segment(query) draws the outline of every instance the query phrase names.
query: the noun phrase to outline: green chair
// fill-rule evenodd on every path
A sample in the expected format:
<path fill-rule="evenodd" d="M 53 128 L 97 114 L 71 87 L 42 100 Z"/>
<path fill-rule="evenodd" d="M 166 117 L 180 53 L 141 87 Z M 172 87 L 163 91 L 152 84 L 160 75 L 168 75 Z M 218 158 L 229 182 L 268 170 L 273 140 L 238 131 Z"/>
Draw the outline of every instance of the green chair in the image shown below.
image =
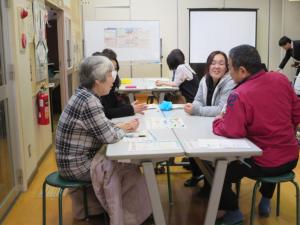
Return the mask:
<path fill-rule="evenodd" d="M 282 176 L 266 177 L 261 177 L 257 179 L 253 189 L 252 199 L 251 210 L 250 221 L 250 225 L 253 225 L 254 220 L 255 208 L 256 194 L 257 190 L 262 182 L 270 183 L 274 183 L 277 184 L 277 197 L 276 212 L 276 216 L 279 216 L 280 210 L 280 183 L 286 182 L 290 182 L 294 184 L 296 191 L 296 219 L 297 225 L 300 225 L 299 214 L 300 216 L 299 199 L 299 188 L 298 183 L 294 181 L 295 177 L 295 176 L 294 172 L 289 172 L 289 173 L 281 175 Z"/>
<path fill-rule="evenodd" d="M 65 188 L 82 188 L 83 190 L 84 207 L 85 217 L 87 219 L 89 215 L 88 214 L 87 193 L 86 188 L 91 185 L 91 182 L 75 181 L 67 180 L 61 177 L 58 172 L 53 172 L 47 176 L 43 184 L 43 191 L 42 195 L 43 199 L 43 225 L 46 225 L 46 184 L 59 188 L 60 188 L 59 193 L 59 225 L 63 225 L 62 206 L 62 200 L 63 192 Z"/>

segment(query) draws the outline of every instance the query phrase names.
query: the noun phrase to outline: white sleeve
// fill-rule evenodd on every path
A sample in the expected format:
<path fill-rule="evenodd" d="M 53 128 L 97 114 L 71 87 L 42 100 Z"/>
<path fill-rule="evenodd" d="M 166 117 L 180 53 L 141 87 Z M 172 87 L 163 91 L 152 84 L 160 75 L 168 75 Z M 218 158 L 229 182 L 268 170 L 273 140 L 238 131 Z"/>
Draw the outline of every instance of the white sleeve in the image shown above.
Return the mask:
<path fill-rule="evenodd" d="M 193 79 L 193 75 L 191 71 L 192 70 L 190 70 L 183 64 L 182 64 L 178 66 L 175 72 L 175 76 L 174 81 L 175 82 L 177 86 L 179 86 L 186 80 L 191 80 Z"/>

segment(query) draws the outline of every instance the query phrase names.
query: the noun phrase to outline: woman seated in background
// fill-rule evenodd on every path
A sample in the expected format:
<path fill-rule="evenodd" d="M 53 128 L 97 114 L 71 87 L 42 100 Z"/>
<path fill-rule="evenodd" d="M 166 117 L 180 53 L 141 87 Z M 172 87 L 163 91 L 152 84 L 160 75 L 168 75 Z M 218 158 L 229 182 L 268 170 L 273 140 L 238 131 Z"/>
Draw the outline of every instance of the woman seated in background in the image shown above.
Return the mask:
<path fill-rule="evenodd" d="M 202 116 L 214 117 L 220 114 L 225 105 L 226 105 L 227 99 L 232 89 L 234 88 L 235 84 L 228 72 L 228 61 L 227 57 L 225 53 L 220 51 L 214 51 L 208 56 L 206 64 L 206 75 L 202 78 L 200 82 L 198 91 L 193 103 L 187 103 L 184 107 L 185 112 L 191 115 Z M 200 170 L 198 166 L 193 158 L 189 158 L 190 162 L 190 166 L 192 173 L 192 177 L 185 182 L 185 186 L 196 186 L 199 180 L 203 178 L 202 172 Z M 201 190 L 200 195 L 205 196 L 209 194 L 210 187 L 207 185 L 207 181 L 205 179 L 205 185 Z"/>
<path fill-rule="evenodd" d="M 173 71 L 172 81 L 165 81 L 157 80 L 156 83 L 157 86 L 161 86 L 166 85 L 164 86 L 178 87 L 182 94 L 185 98 L 186 102 L 193 102 L 195 95 L 196 95 L 199 84 L 199 80 L 198 76 L 192 68 L 187 64 L 185 64 L 185 57 L 183 53 L 180 49 L 173 49 L 167 58 L 167 62 L 169 69 Z"/>
<path fill-rule="evenodd" d="M 119 65 L 116 54 L 113 50 L 109 49 L 105 49 L 101 52 L 97 52 L 93 53 L 93 56 L 100 55 L 105 56 L 110 59 L 114 66 L 114 71 L 112 71 L 113 81 L 113 86 L 110 91 L 108 95 L 102 96 L 100 98 L 102 104 L 104 108 L 104 112 L 107 118 L 111 119 L 114 118 L 122 117 L 131 116 L 137 113 L 143 114 L 143 111 L 147 109 L 147 105 L 144 103 L 139 103 L 136 101 L 131 104 L 124 103 L 121 96 L 117 92 L 120 85 L 121 84 L 119 76 L 118 77 Z"/>
<path fill-rule="evenodd" d="M 125 133 L 135 131 L 140 123 L 135 119 L 126 123 L 114 124 L 106 118 L 99 97 L 108 94 L 113 84 L 112 71 L 114 70 L 113 65 L 107 57 L 99 56 L 92 56 L 83 60 L 79 69 L 80 86 L 68 102 L 60 117 L 56 132 L 56 158 L 59 174 L 64 178 L 72 180 L 91 181 L 97 198 L 110 217 L 110 225 L 141 225 L 152 212 L 145 179 L 137 166 L 129 163 L 120 163 L 110 160 L 105 157 L 105 144 L 114 143 L 122 139 Z"/>

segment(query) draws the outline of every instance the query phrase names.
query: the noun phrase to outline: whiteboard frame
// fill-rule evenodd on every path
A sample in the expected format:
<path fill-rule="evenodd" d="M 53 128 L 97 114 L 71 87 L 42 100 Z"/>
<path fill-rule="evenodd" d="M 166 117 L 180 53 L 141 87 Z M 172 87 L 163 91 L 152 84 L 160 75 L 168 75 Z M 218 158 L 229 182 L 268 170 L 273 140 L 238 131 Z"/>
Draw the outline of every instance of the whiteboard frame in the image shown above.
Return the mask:
<path fill-rule="evenodd" d="M 134 61 L 139 62 L 143 62 L 160 63 L 161 56 L 160 25 L 160 20 L 95 20 L 93 21 L 84 21 L 84 55 L 85 57 L 97 51 L 101 51 L 105 48 L 109 48 L 113 50 L 117 53 L 119 62 L 132 62 Z M 151 37 L 150 37 L 147 48 L 137 48 L 133 47 L 121 48 L 117 48 L 105 45 L 104 40 L 104 29 L 116 28 L 119 29 L 144 28 L 148 28 Z M 93 51 L 89 50 L 91 49 L 90 44 L 95 37 L 90 35 L 95 35 L 96 31 L 93 31 L 93 34 L 88 33 L 89 27 L 92 23 L 100 29 L 103 30 L 103 34 L 96 35 L 101 39 L 101 43 L 98 44 Z M 153 52 L 149 52 L 150 49 Z"/>

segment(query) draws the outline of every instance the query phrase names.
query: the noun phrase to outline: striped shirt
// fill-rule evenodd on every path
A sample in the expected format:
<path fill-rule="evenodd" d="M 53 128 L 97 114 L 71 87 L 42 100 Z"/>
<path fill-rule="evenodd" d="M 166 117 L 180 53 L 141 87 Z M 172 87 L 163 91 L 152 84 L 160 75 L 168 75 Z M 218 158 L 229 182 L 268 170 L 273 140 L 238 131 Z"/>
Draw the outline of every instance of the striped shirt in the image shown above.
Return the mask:
<path fill-rule="evenodd" d="M 109 120 L 105 116 L 100 100 L 90 91 L 84 88 L 79 88 L 69 101 L 61 115 L 59 120 L 56 132 L 56 161 L 60 175 L 66 178 L 73 179 L 80 179 L 91 176 L 89 175 L 91 162 L 96 153 L 104 144 L 113 143 L 119 141 L 125 134 L 123 130 L 117 127 Z"/>

